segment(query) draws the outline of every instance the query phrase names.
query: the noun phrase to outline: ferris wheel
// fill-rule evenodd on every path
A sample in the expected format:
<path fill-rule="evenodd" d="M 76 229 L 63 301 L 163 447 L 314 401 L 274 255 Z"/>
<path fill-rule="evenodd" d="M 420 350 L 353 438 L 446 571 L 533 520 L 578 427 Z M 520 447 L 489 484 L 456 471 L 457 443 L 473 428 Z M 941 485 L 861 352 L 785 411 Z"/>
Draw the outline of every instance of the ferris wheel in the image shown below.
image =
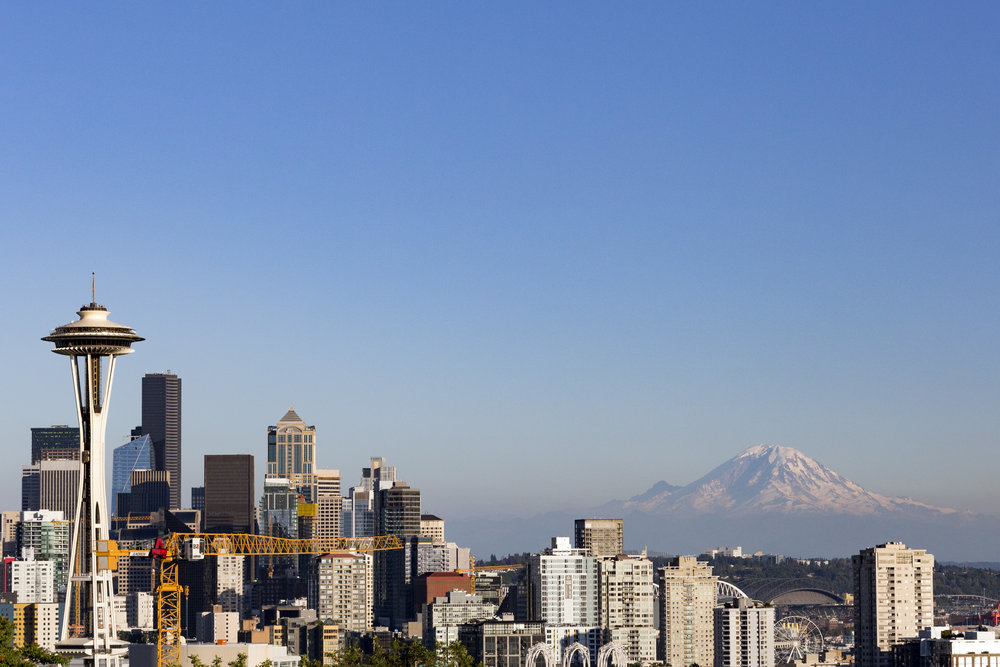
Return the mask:
<path fill-rule="evenodd" d="M 786 616 L 776 622 L 774 630 L 775 663 L 790 663 L 796 660 L 804 660 L 807 654 L 817 654 L 822 652 L 824 648 L 823 637 L 822 633 L 816 624 L 807 618 L 800 616 Z"/>

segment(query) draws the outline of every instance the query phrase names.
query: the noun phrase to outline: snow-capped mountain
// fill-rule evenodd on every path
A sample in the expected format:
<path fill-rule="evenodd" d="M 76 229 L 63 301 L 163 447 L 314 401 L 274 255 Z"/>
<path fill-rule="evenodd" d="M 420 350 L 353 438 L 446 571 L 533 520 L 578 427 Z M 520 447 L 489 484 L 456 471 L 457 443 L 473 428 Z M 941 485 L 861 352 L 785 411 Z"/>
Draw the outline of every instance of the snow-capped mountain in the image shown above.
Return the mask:
<path fill-rule="evenodd" d="M 646 548 L 667 553 L 696 553 L 713 544 L 740 544 L 746 549 L 803 556 L 847 556 L 863 548 L 889 541 L 899 541 L 928 550 L 942 560 L 995 560 L 1000 548 L 1000 517 L 936 507 L 906 498 L 889 497 L 865 489 L 791 447 L 759 445 L 746 450 L 689 485 L 677 487 L 662 481 L 626 501 L 611 501 L 599 506 L 500 521 L 478 519 L 451 523 L 453 534 L 475 546 L 478 555 L 536 550 L 547 544 L 551 535 L 570 535 L 575 517 L 623 517 L 626 549 Z"/>
<path fill-rule="evenodd" d="M 724 513 L 733 516 L 776 512 L 784 514 L 816 513 L 853 515 L 858 516 L 911 511 L 955 514 L 955 510 L 935 507 L 905 498 L 893 498 L 869 491 L 793 448 L 773 445 L 759 445 L 749 448 L 689 485 L 682 487 L 673 487 L 661 482 L 648 491 L 620 504 L 621 510 L 657 514 L 689 513 L 702 514 Z"/>

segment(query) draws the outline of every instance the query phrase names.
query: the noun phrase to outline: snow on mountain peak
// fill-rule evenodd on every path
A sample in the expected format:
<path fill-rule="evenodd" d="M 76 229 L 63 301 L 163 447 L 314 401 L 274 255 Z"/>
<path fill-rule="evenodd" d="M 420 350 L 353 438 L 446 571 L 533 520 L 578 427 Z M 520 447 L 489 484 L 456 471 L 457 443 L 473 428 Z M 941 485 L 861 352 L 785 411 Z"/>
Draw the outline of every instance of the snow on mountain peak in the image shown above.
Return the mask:
<path fill-rule="evenodd" d="M 624 503 L 623 509 L 661 513 L 683 512 L 690 513 L 724 513 L 735 516 L 772 511 L 783 513 L 831 513 L 861 516 L 894 511 L 932 511 L 949 514 L 955 511 L 937 508 L 907 499 L 889 497 L 868 491 L 792 447 L 760 444 L 747 449 L 691 484 L 665 492 L 641 494 Z"/>

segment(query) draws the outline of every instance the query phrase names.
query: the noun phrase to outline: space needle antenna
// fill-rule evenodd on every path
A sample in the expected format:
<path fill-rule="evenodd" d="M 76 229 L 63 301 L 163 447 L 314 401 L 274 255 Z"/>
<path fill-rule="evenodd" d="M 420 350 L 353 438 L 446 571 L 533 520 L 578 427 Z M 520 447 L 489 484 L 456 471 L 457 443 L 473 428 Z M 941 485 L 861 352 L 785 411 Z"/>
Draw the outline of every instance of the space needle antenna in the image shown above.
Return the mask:
<path fill-rule="evenodd" d="M 92 272 L 92 303 L 96 303 L 96 291 L 95 286 L 96 280 L 96 276 L 95 272 Z"/>

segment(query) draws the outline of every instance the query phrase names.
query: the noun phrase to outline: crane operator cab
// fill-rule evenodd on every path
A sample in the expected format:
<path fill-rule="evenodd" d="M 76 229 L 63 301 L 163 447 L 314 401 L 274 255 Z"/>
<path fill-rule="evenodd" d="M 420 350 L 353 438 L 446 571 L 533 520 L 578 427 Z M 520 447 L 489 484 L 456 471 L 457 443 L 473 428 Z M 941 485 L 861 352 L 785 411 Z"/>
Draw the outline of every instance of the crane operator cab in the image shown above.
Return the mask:
<path fill-rule="evenodd" d="M 205 559 L 204 550 L 204 538 L 189 538 L 184 541 L 183 553 L 183 557 L 185 560 L 194 561 Z"/>

